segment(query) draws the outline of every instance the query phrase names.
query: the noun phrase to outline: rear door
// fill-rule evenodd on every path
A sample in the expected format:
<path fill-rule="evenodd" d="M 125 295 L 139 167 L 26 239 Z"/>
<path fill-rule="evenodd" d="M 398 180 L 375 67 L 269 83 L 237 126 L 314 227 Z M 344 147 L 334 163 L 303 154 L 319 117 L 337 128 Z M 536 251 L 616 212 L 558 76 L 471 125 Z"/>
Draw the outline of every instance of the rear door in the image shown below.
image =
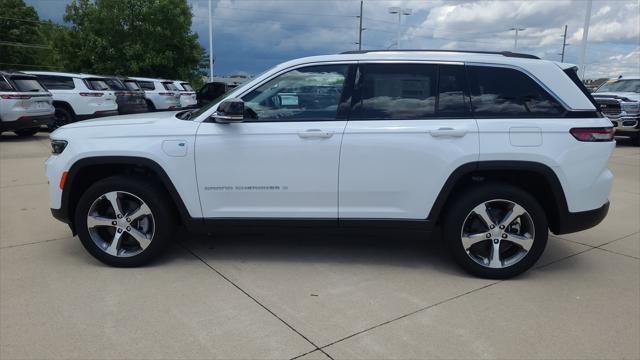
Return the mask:
<path fill-rule="evenodd" d="M 443 64 L 421 63 L 361 63 L 358 69 L 350 117 L 343 137 L 340 161 L 339 194 L 339 215 L 341 219 L 358 218 L 381 219 L 425 219 L 448 176 L 462 164 L 478 160 L 478 131 L 476 122 L 470 113 L 464 64 L 460 63 Z"/>

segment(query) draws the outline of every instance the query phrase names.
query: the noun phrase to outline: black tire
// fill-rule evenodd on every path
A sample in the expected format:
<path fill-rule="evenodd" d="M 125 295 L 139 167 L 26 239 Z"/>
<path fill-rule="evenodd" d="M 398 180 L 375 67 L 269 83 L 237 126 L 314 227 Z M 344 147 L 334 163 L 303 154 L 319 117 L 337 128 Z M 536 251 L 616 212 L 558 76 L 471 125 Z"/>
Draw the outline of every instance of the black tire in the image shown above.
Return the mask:
<path fill-rule="evenodd" d="M 145 100 L 147 105 L 148 112 L 152 112 L 156 111 L 156 109 L 153 103 L 149 100 Z"/>
<path fill-rule="evenodd" d="M 39 128 L 29 128 L 31 129 L 27 129 L 15 130 L 14 133 L 19 137 L 27 137 L 35 135 L 39 130 Z"/>
<path fill-rule="evenodd" d="M 81 197 L 78 203 L 75 214 L 75 224 L 79 239 L 88 252 L 103 263 L 118 267 L 136 267 L 146 264 L 155 258 L 166 248 L 174 233 L 176 221 L 173 205 L 167 200 L 168 196 L 162 187 L 142 177 L 113 176 L 99 181 L 89 187 Z M 141 253 L 128 257 L 120 257 L 108 254 L 91 237 L 87 223 L 87 217 L 92 204 L 104 194 L 113 191 L 123 191 L 134 195 L 144 201 L 153 214 L 154 232 L 149 245 Z"/>
<path fill-rule="evenodd" d="M 639 133 L 635 133 L 637 134 L 632 138 L 632 143 L 636 146 L 640 146 L 640 132 Z"/>
<path fill-rule="evenodd" d="M 459 265 L 468 272 L 478 277 L 496 279 L 506 279 L 520 274 L 532 267 L 541 256 L 546 246 L 548 235 L 548 225 L 546 215 L 543 209 L 532 195 L 518 187 L 505 183 L 491 182 L 474 186 L 452 198 L 448 203 L 443 221 L 443 237 L 452 256 Z M 500 199 L 510 201 L 523 207 L 529 215 L 535 229 L 531 248 L 519 261 L 509 266 L 498 268 L 484 266 L 473 260 L 467 253 L 461 239 L 464 224 L 468 216 L 476 206 L 495 199 Z"/>
<path fill-rule="evenodd" d="M 55 107 L 54 121 L 49 127 L 53 130 L 70 123 L 74 122 L 75 118 L 74 114 L 64 107 Z"/>

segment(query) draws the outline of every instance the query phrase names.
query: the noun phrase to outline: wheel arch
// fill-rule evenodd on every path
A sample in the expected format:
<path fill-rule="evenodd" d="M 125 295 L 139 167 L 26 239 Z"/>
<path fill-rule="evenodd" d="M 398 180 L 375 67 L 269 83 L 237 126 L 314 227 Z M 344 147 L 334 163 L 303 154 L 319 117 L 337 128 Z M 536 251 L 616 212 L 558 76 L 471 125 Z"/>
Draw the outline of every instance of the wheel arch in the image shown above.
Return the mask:
<path fill-rule="evenodd" d="M 491 181 L 506 182 L 519 187 L 532 194 L 544 209 L 547 215 L 550 229 L 555 233 L 559 231 L 568 214 L 568 207 L 563 188 L 555 172 L 548 166 L 539 162 L 523 161 L 482 161 L 464 164 L 453 171 L 441 189 L 426 219 L 433 223 L 439 223 L 442 213 L 446 211 L 447 203 L 466 187 L 478 182 Z"/>
<path fill-rule="evenodd" d="M 69 111 L 72 116 L 76 116 L 76 112 L 74 111 L 73 106 L 69 103 L 65 101 L 59 100 L 54 100 L 52 104 L 53 104 L 54 107 L 61 107 L 68 111 Z"/>
<path fill-rule="evenodd" d="M 62 191 L 60 213 L 57 217 L 69 224 L 73 233 L 76 233 L 74 217 L 77 202 L 85 191 L 95 182 L 108 177 L 121 174 L 149 176 L 152 181 L 157 181 L 167 192 L 183 225 L 194 231 L 198 231 L 201 225 L 199 221 L 191 217 L 181 197 L 167 173 L 156 161 L 147 158 L 130 156 L 101 156 L 81 159 L 75 162 L 69 170 L 64 187 Z"/>

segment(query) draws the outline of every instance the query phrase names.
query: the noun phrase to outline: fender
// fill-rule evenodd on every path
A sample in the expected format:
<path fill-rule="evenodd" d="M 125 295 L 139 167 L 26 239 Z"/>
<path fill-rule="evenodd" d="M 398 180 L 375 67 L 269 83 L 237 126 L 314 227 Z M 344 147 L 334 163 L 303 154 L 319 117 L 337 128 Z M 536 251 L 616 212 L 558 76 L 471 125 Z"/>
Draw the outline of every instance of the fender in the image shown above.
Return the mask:
<path fill-rule="evenodd" d="M 59 210 L 52 209 L 56 218 L 70 225 L 72 231 L 75 236 L 75 227 L 73 223 L 72 205 L 75 209 L 75 204 L 70 204 L 72 190 L 79 174 L 81 170 L 87 166 L 106 164 L 133 165 L 148 168 L 154 172 L 168 192 L 172 199 L 180 215 L 182 222 L 190 231 L 201 232 L 203 227 L 203 220 L 192 218 L 189 213 L 181 197 L 170 178 L 162 167 L 154 161 L 146 158 L 130 156 L 101 156 L 81 159 L 75 162 L 69 170 L 64 188 L 62 191 L 61 206 Z"/>
<path fill-rule="evenodd" d="M 569 213 L 566 200 L 562 186 L 555 172 L 548 166 L 542 163 L 527 161 L 481 161 L 477 162 L 464 164 L 457 168 L 449 177 L 443 186 L 427 218 L 431 222 L 437 221 L 455 185 L 464 177 L 475 172 L 494 171 L 522 171 L 533 172 L 542 176 L 550 186 L 555 200 L 556 210 L 559 217 L 558 222 L 563 223 Z"/>

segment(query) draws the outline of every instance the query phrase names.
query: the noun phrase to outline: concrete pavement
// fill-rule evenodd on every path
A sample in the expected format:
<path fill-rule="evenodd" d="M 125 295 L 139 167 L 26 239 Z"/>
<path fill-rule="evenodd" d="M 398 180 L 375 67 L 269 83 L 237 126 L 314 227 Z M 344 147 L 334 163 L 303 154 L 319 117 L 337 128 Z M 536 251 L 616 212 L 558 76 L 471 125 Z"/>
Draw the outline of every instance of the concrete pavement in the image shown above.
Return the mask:
<path fill-rule="evenodd" d="M 178 232 L 175 245 L 153 265 L 136 269 L 111 269 L 93 259 L 66 227 L 50 217 L 43 163 L 50 151 L 46 134 L 22 140 L 7 134 L 0 136 L 0 359 L 29 358 L 87 359 L 166 358 L 278 359 L 427 358 L 583 358 L 640 359 L 640 149 L 621 141 L 609 165 L 616 176 L 609 215 L 599 227 L 580 233 L 551 237 L 543 258 L 525 275 L 505 282 L 473 278 L 457 268 L 438 241 L 425 241 L 420 236 L 392 233 L 346 235 L 306 233 L 231 234 L 223 233 L 210 237 Z"/>

